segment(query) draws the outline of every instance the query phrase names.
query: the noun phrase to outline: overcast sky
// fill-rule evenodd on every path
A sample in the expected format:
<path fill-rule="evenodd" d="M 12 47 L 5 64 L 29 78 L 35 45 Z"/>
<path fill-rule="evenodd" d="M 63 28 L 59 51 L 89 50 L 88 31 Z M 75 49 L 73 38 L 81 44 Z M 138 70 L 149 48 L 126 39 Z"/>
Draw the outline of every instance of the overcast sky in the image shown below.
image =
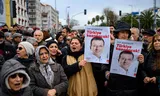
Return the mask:
<path fill-rule="evenodd" d="M 62 21 L 62 24 L 66 24 L 65 19 L 66 21 L 66 11 L 69 11 L 70 17 L 71 18 L 79 21 L 79 22 L 82 27 L 85 23 L 86 25 L 89 19 L 90 20 L 97 15 L 102 15 L 103 9 L 108 7 L 115 11 L 118 16 L 119 9 L 120 10 L 122 10 L 122 13 L 130 13 L 132 9 L 132 11 L 144 11 L 142 10 L 147 9 L 153 7 L 153 1 L 155 0 L 56 0 L 56 8 L 59 12 L 59 18 L 61 23 Z M 51 5 L 54 9 L 55 7 L 55 0 L 39 0 L 43 3 Z M 87 15 L 81 14 L 74 16 L 76 14 L 84 11 L 84 9 L 87 9 Z M 157 2 L 156 6 L 160 7 L 160 0 L 157 0 Z M 70 6 L 70 8 L 67 8 L 67 6 Z"/>

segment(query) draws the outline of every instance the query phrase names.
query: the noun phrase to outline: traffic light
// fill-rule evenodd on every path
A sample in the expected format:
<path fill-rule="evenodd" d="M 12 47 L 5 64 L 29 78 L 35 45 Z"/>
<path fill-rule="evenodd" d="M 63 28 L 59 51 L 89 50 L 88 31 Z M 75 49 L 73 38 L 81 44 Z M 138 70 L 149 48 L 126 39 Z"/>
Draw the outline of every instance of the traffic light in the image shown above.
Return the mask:
<path fill-rule="evenodd" d="M 12 6 L 13 18 L 16 18 L 16 1 L 12 1 Z"/>
<path fill-rule="evenodd" d="M 120 9 L 119 14 L 120 17 L 122 15 L 122 11 Z"/>
<path fill-rule="evenodd" d="M 87 10 L 85 8 L 84 10 L 84 15 L 88 14 L 87 13 Z"/>

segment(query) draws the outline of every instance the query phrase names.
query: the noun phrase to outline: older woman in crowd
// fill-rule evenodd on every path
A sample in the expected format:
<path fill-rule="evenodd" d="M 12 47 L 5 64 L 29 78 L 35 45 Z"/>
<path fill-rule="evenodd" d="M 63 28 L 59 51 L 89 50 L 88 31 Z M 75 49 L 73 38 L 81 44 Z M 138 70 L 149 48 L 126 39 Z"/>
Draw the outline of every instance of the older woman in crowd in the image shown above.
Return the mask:
<path fill-rule="evenodd" d="M 18 60 L 21 64 L 28 68 L 32 65 L 34 65 L 34 55 L 33 57 L 34 52 L 34 48 L 32 44 L 28 42 L 24 41 L 22 43 L 21 41 L 18 45 L 17 51 L 17 55 L 15 55 L 14 59 Z"/>
<path fill-rule="evenodd" d="M 7 61 L 6 61 L 2 67 L 1 74 L 1 83 L 0 96 L 33 96 L 32 92 L 29 86 L 30 81 L 30 77 L 28 75 L 26 71 L 26 67 L 21 64 L 21 63 L 16 60 L 12 59 L 11 59 Z"/>
<path fill-rule="evenodd" d="M 144 70 L 145 72 L 144 76 L 144 80 L 146 91 L 145 90 L 146 94 L 145 96 L 160 96 L 160 34 L 155 34 L 153 37 L 152 41 L 149 47 L 149 53 L 146 58 L 144 66 Z"/>
<path fill-rule="evenodd" d="M 43 45 L 37 47 L 35 54 L 36 60 L 36 64 L 29 69 L 31 80 L 31 81 L 30 85 L 33 91 L 33 94 L 36 96 L 65 96 L 65 94 L 67 90 L 68 86 L 68 82 L 67 77 L 64 72 L 63 69 L 60 64 L 56 63 L 51 59 L 49 51 L 47 47 Z"/>
<path fill-rule="evenodd" d="M 67 56 L 64 57 L 62 61 L 62 64 L 64 68 L 65 72 L 69 79 L 69 86 L 67 94 L 69 96 L 97 96 L 97 89 L 95 79 L 93 75 L 92 68 L 91 64 L 85 61 L 84 58 L 84 54 L 82 42 L 79 38 L 75 37 L 71 38 L 70 49 Z"/>

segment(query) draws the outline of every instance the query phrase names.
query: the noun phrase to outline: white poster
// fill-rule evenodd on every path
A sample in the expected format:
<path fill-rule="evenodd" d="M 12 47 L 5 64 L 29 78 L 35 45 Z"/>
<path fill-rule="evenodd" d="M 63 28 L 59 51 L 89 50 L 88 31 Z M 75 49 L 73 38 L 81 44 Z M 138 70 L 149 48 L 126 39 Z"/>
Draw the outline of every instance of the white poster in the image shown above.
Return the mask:
<path fill-rule="evenodd" d="M 87 26 L 85 29 L 85 52 L 84 57 L 85 55 L 85 60 L 87 60 L 87 62 L 93 62 L 98 63 L 109 64 L 109 60 L 110 44 L 110 28 L 108 27 L 97 27 Z"/>
<path fill-rule="evenodd" d="M 111 69 L 110 68 L 110 73 L 121 74 L 119 75 L 124 75 L 132 77 L 136 77 L 137 73 L 138 65 L 139 64 L 138 59 L 139 54 L 141 54 L 142 44 L 142 42 L 132 41 L 126 40 L 122 40 L 116 39 L 115 41 L 113 54 L 112 58 Z"/>
<path fill-rule="evenodd" d="M 6 22 L 6 18 L 4 17 L 6 17 L 5 10 L 5 0 L 0 0 L 0 24 L 1 22 L 5 23 Z"/>

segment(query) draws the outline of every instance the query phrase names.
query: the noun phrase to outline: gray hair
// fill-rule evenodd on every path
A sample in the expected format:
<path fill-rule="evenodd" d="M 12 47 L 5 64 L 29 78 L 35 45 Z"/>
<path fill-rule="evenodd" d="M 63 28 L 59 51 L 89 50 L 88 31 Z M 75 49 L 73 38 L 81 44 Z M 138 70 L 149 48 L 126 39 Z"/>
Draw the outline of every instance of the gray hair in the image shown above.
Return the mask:
<path fill-rule="evenodd" d="M 138 34 L 140 34 L 140 32 L 138 28 L 134 27 L 133 27 L 129 30 L 131 30 L 135 29 Z"/>

